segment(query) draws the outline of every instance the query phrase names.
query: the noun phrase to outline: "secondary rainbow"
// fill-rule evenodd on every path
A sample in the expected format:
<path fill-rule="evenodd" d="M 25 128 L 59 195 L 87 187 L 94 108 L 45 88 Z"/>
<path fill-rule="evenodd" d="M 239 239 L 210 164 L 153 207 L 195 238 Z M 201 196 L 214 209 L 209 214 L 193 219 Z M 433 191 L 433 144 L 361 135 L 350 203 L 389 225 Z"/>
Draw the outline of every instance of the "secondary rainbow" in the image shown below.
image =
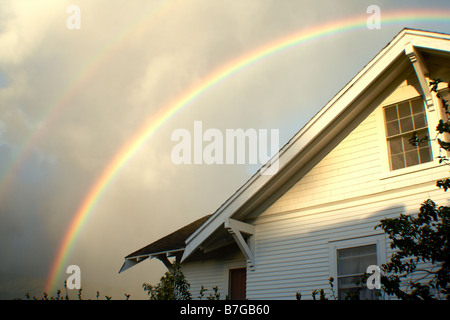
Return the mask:
<path fill-rule="evenodd" d="M 269 43 L 230 62 L 211 73 L 198 84 L 190 88 L 170 103 L 164 106 L 139 129 L 125 145 L 124 144 L 96 180 L 94 184 L 87 193 L 75 214 L 60 245 L 50 270 L 46 291 L 55 290 L 56 283 L 65 267 L 66 261 L 74 245 L 76 238 L 102 194 L 117 173 L 151 136 L 167 121 L 200 96 L 232 75 L 270 56 L 293 47 L 338 34 L 354 30 L 367 28 L 367 14 L 313 26 Z M 445 23 L 450 23 L 450 10 L 429 11 L 421 10 L 401 11 L 382 13 L 382 26 L 412 22 L 423 21 Z"/>

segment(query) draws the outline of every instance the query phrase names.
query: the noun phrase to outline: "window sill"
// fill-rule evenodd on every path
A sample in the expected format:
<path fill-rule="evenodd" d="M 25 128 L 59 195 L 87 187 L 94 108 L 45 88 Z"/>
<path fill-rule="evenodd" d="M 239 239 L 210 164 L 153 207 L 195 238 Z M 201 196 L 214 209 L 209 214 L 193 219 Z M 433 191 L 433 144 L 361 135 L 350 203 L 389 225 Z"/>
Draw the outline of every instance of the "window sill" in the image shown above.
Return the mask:
<path fill-rule="evenodd" d="M 429 162 L 422 164 L 404 168 L 395 170 L 392 171 L 388 169 L 384 172 L 380 178 L 380 180 L 383 180 L 397 177 L 410 174 L 419 172 L 435 168 L 443 166 L 445 166 L 445 164 L 439 164 L 439 161 L 435 160 L 436 161 Z"/>

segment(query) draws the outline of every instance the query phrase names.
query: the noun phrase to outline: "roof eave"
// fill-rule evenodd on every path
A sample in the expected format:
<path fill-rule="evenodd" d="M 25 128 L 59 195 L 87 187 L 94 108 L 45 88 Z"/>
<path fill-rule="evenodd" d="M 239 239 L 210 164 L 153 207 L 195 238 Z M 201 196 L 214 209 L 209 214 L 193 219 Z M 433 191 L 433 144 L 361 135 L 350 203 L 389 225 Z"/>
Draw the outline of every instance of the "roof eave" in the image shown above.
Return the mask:
<path fill-rule="evenodd" d="M 126 270 L 147 259 L 157 258 L 161 256 L 171 257 L 184 251 L 186 249 L 184 248 L 185 247 L 177 249 L 169 250 L 148 254 L 133 256 L 129 256 L 123 259 L 125 260 L 119 272 L 120 273 Z"/>

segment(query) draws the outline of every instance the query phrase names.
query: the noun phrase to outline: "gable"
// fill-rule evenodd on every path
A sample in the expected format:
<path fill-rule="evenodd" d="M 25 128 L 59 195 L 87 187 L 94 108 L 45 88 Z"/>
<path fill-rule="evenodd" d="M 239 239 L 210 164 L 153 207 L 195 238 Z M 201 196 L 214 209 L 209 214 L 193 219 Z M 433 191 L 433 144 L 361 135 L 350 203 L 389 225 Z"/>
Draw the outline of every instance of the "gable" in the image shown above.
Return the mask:
<path fill-rule="evenodd" d="M 356 127 L 343 139 L 290 189 L 266 210 L 262 215 L 267 215 L 337 202 L 342 202 L 352 198 L 372 196 L 376 194 L 427 183 L 435 184 L 436 174 L 447 174 L 446 170 L 441 169 L 437 159 L 425 165 L 418 165 L 402 171 L 398 174 L 394 171 L 390 172 L 385 133 L 385 125 L 383 121 L 383 108 L 392 104 L 415 98 L 421 99 L 420 87 L 412 69 L 408 70 L 401 81 L 392 92 L 388 91 L 384 93 L 385 99 L 372 110 L 369 106 L 366 118 L 360 122 L 356 118 L 348 128 Z M 432 137 L 438 120 L 437 114 L 439 110 L 429 112 L 427 117 L 430 134 Z M 446 67 L 436 69 L 435 78 L 450 76 Z M 437 155 L 438 147 L 434 145 L 433 156 Z M 311 162 L 317 162 L 313 158 Z"/>

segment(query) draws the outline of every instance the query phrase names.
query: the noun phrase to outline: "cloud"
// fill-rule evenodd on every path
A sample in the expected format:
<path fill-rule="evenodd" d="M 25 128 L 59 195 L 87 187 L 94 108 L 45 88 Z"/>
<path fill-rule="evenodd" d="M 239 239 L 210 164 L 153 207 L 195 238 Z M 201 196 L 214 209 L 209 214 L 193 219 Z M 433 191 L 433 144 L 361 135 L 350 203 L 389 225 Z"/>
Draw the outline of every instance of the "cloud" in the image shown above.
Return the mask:
<path fill-rule="evenodd" d="M 146 1 L 77 1 L 81 11 L 81 30 L 69 30 L 66 26 L 68 1 L 14 1 L 0 2 L 0 151 L 0 190 L 6 190 L 7 198 L 0 198 L 0 271 L 4 280 L 13 273 L 43 281 L 61 241 L 75 213 L 93 184 L 113 157 L 149 118 L 222 66 L 263 45 L 309 26 L 364 11 L 367 1 L 354 8 L 349 4 L 343 6 L 327 0 L 316 7 L 316 1 Z M 117 273 L 125 255 L 202 216 L 213 212 L 250 177 L 246 166 L 210 166 L 206 165 L 178 166 L 171 162 L 171 132 L 178 128 L 192 128 L 194 120 L 202 120 L 205 128 L 255 128 L 280 129 L 281 145 L 297 130 L 379 50 L 399 31 L 385 28 L 379 34 L 362 32 L 293 49 L 243 70 L 205 92 L 159 128 L 120 170 L 99 198 L 76 241 L 69 263 L 80 265 L 84 279 L 94 292 L 101 286 L 119 286 L 118 292 L 133 287 L 135 292 L 142 292 L 140 283 L 158 280 L 164 270 L 158 262 L 145 262 L 118 277 Z M 2 289 L 14 287 L 9 281 Z"/>
<path fill-rule="evenodd" d="M 0 60 L 1 64 L 17 65 L 33 54 L 36 47 L 45 36 L 50 25 L 52 25 L 58 17 L 61 17 L 61 12 L 65 7 L 64 1 L 46 0 L 35 2 L 33 1 L 19 0 L 17 1 L 6 1 L 2 2 L 0 33 L 0 46 L 2 49 L 0 52 Z"/>

